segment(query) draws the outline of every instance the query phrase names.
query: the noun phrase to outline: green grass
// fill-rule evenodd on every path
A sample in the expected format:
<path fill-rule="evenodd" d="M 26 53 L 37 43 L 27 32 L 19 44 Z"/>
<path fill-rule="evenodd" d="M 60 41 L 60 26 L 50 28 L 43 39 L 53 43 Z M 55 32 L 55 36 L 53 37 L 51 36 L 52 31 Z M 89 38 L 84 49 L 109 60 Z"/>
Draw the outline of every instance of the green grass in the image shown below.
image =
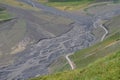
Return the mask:
<path fill-rule="evenodd" d="M 95 1 L 96 0 L 82 0 L 78 1 L 80 0 L 76 1 L 72 1 L 62 2 L 49 2 L 41 0 L 36 0 L 39 2 L 44 4 L 48 6 L 50 6 L 63 10 L 71 10 L 82 9 L 89 5 L 91 3 Z"/>
<path fill-rule="evenodd" d="M 0 11 L 0 21 L 2 21 L 7 20 L 12 18 L 10 14 L 6 11 Z"/>
<path fill-rule="evenodd" d="M 77 70 L 63 72 L 50 75 L 39 77 L 31 79 L 32 80 L 120 80 L 120 52 L 115 52 L 117 53 L 113 53 L 113 54 L 106 57 L 98 60 L 95 62 L 91 64 L 87 67 L 83 69 L 75 69 Z"/>

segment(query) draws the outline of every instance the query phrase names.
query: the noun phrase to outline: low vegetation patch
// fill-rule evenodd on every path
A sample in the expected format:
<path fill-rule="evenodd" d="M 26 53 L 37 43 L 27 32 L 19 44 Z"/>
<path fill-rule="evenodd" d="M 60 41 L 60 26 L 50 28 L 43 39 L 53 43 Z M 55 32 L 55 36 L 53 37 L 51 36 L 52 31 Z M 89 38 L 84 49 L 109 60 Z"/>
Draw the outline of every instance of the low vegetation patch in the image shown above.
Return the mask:
<path fill-rule="evenodd" d="M 4 11 L 6 9 L 4 7 L 0 7 L 0 11 Z"/>
<path fill-rule="evenodd" d="M 45 5 L 54 7 L 61 10 L 71 10 L 82 9 L 89 5 L 91 3 L 95 1 L 93 0 L 47 0 L 49 1 L 45 0 L 46 1 L 40 0 L 36 0 L 39 2 L 45 4 Z"/>
<path fill-rule="evenodd" d="M 0 8 L 0 22 L 3 21 L 8 20 L 12 18 L 10 14 L 4 9 L 6 8 Z"/>
<path fill-rule="evenodd" d="M 44 4 L 48 6 L 51 6 L 61 10 L 69 11 L 74 10 L 79 10 L 77 9 L 81 10 L 79 9 L 84 9 L 88 7 L 88 5 L 94 3 L 98 2 L 102 2 L 107 1 L 105 0 L 35 0 L 37 1 Z M 120 0 L 107 0 L 108 1 L 114 1 L 112 2 L 116 3 L 120 2 Z"/>

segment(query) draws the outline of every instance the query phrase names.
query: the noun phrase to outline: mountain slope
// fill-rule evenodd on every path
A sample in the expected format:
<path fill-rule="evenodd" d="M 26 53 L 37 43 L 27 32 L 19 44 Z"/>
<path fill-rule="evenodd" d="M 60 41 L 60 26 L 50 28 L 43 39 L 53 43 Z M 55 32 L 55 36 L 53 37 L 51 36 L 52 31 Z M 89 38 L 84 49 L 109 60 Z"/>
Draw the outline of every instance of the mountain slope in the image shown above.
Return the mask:
<path fill-rule="evenodd" d="M 65 72 L 61 72 L 55 74 L 39 77 L 31 79 L 32 80 L 119 80 L 120 78 L 120 62 L 119 64 L 120 58 L 120 50 L 119 52 L 120 46 L 120 37 L 119 26 L 119 22 L 118 22 L 119 16 L 117 16 L 118 18 L 114 18 L 108 23 L 104 24 L 109 30 L 109 35 L 108 33 L 107 39 L 102 42 L 100 42 L 88 48 L 78 51 L 70 57 L 71 61 L 73 61 L 76 66 L 77 69 L 76 69 L 72 71 L 64 71 L 68 68 L 69 70 L 69 64 L 66 63 L 66 61 L 62 62 L 60 65 L 57 63 L 58 65 L 55 64 L 51 66 L 60 66 L 63 68 L 57 67 L 60 68 L 60 69 L 60 70 Z M 117 28 L 118 31 L 113 31 Z M 59 60 L 59 64 L 61 61 L 62 60 Z M 61 69 L 64 69 L 65 70 L 61 70 Z M 113 28 L 114 26 L 114 30 Z M 62 59 L 63 61 L 63 58 Z"/>
<path fill-rule="evenodd" d="M 58 10 L 54 8 L 47 6 L 38 3 L 33 0 L 0 0 L 0 5 L 6 8 L 9 13 L 15 17 L 15 19 L 8 21 L 5 23 L 0 24 L 0 80 L 26 80 L 33 77 L 38 76 L 44 75 L 49 73 L 50 65 L 59 58 L 57 57 L 65 56 L 68 54 L 87 47 L 91 45 L 91 44 L 95 42 L 95 37 L 91 33 L 91 29 L 93 28 L 93 24 L 96 19 L 98 16 L 85 14 L 87 12 L 89 12 L 89 10 L 84 13 L 80 12 L 75 13 L 71 13 Z M 97 44 L 97 51 L 95 47 L 91 48 L 90 52 L 93 48 L 94 51 L 90 53 L 89 52 L 83 53 L 80 52 L 75 54 L 75 58 L 73 57 L 69 57 L 69 55 L 66 59 L 63 59 L 63 63 L 61 62 L 60 61 L 61 64 L 68 63 L 68 61 L 74 61 L 75 64 L 77 68 L 81 69 L 81 67 L 80 63 L 85 63 L 85 66 L 82 66 L 82 68 L 87 66 L 93 62 L 100 58 L 102 58 L 110 53 L 115 53 L 119 50 L 120 46 L 119 41 L 119 33 L 114 32 L 117 33 L 111 37 L 109 41 L 109 39 Z M 105 18 L 108 18 L 109 13 L 110 14 L 110 18 L 113 13 L 115 13 L 120 11 L 119 6 L 116 5 L 115 10 L 114 9 L 114 8 L 110 9 L 110 12 L 106 11 L 105 14 Z M 76 77 L 72 79 L 79 79 L 79 77 L 77 77 L 78 72 L 76 70 L 73 72 L 67 72 L 68 76 L 64 78 L 59 78 L 63 80 L 68 79 L 69 75 L 71 79 L 73 77 L 68 74 L 76 74 L 76 76 Z M 65 70 L 67 69 L 71 69 L 69 64 L 63 66 L 58 63 L 56 67 L 60 65 L 60 68 Z M 102 26 L 102 31 L 103 35 L 101 36 L 106 36 L 105 31 Z M 80 59 L 82 53 L 83 56 L 84 57 Z M 102 12 L 100 15 L 103 16 Z M 119 26 L 118 28 L 115 29 L 119 29 Z M 53 79 L 57 80 L 56 78 Z M 81 14 L 79 15 L 76 14 Z M 65 74 L 64 72 L 63 75 Z"/>
<path fill-rule="evenodd" d="M 118 52 L 111 55 L 109 55 L 109 56 L 99 60 L 92 64 L 91 64 L 87 67 L 83 69 L 79 69 L 67 72 L 64 72 L 51 75 L 40 77 L 38 77 L 30 80 L 119 80 L 120 78 L 120 62 L 119 64 L 120 60 L 120 52 Z"/>
<path fill-rule="evenodd" d="M 99 43 L 89 48 L 85 49 L 82 50 L 77 52 L 73 55 L 71 57 L 72 61 L 75 63 L 77 68 L 79 68 L 80 66 L 80 68 L 84 67 L 93 62 L 96 60 L 108 55 L 109 54 L 113 53 L 119 50 L 120 48 L 120 40 L 119 42 L 120 37 L 120 33 L 117 33 L 115 34 L 104 41 L 105 42 Z"/>
<path fill-rule="evenodd" d="M 102 42 L 100 42 L 88 48 L 81 50 L 78 51 L 74 54 L 70 56 L 71 61 L 74 63 L 76 68 L 81 68 L 85 67 L 98 59 L 103 58 L 103 57 L 116 52 L 120 49 L 120 28 L 119 24 L 120 24 L 119 22 L 120 16 L 117 16 L 103 24 L 108 30 L 108 32 L 109 32 L 105 38 L 108 38 L 106 39 Z M 49 67 L 50 73 L 58 72 L 66 70 L 70 70 L 70 66 L 67 61 L 64 56 L 61 56 L 61 57 L 52 63 Z M 102 33 L 102 32 L 97 31 L 97 33 L 96 34 L 94 33 L 96 35 L 98 35 Z M 100 29 L 99 27 L 98 29 Z"/>

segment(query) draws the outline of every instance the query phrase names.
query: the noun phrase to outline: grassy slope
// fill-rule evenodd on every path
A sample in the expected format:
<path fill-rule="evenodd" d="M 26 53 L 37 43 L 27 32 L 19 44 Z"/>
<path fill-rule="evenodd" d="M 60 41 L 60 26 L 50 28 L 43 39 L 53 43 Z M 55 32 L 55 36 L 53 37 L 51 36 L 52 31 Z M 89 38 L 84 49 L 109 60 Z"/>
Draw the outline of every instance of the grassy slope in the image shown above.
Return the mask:
<path fill-rule="evenodd" d="M 7 20 L 11 18 L 10 14 L 6 11 L 5 10 L 5 9 L 0 8 L 0 21 L 2 21 Z"/>
<path fill-rule="evenodd" d="M 58 9 L 65 10 L 71 10 L 82 9 L 86 7 L 91 3 L 95 1 L 96 0 L 83 0 L 70 2 L 48 2 L 45 0 L 46 1 L 42 0 L 37 0 L 38 2 L 43 3 L 46 5 L 54 7 Z"/>
<path fill-rule="evenodd" d="M 120 37 L 120 33 L 117 33 L 115 34 L 104 41 L 97 44 L 86 49 L 81 50 L 77 52 L 73 55 L 70 57 L 73 62 L 75 63 L 77 68 L 82 68 L 95 61 L 98 59 L 99 59 L 109 54 L 116 52 L 120 49 L 120 39 L 119 41 Z"/>
<path fill-rule="evenodd" d="M 68 62 L 64 56 L 61 56 L 49 66 L 49 73 L 55 73 L 61 71 L 70 70 L 70 67 Z"/>
<path fill-rule="evenodd" d="M 59 73 L 51 75 L 40 77 L 38 77 L 30 80 L 119 80 L 120 78 L 120 52 L 118 52 L 109 56 L 99 60 L 92 64 L 91 64 L 87 67 L 83 69 L 78 69 L 71 71 Z"/>

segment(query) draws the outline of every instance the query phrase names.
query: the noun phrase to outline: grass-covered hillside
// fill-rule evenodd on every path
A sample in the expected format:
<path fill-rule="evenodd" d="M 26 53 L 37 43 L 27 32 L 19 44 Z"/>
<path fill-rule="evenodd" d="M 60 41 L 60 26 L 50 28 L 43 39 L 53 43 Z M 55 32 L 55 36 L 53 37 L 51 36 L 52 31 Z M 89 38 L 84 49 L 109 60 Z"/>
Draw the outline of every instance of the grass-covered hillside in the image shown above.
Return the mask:
<path fill-rule="evenodd" d="M 45 0 L 37 0 L 37 1 L 46 5 L 54 7 L 61 10 L 71 10 L 82 9 L 86 7 L 91 3 L 95 1 L 96 0 L 49 0 L 51 1 L 47 0 L 49 1 Z"/>
<path fill-rule="evenodd" d="M 89 4 L 99 2 L 111 1 L 116 2 L 116 3 L 120 1 L 120 0 L 35 0 L 37 1 L 44 4 L 48 6 L 51 6 L 61 10 L 63 10 L 67 11 L 65 10 L 69 11 L 74 10 L 78 10 L 82 9 L 87 8 Z"/>
<path fill-rule="evenodd" d="M 95 61 L 98 59 L 103 58 L 103 57 L 113 53 L 119 51 L 120 47 L 120 33 L 115 33 L 115 34 L 108 38 L 104 41 L 97 44 L 86 49 L 81 50 L 76 52 L 75 54 L 70 57 L 72 61 L 76 64 L 76 68 L 82 68 Z"/>
<path fill-rule="evenodd" d="M 120 52 L 115 52 L 117 53 L 113 53 L 113 54 L 106 57 L 98 60 L 95 62 L 91 64 L 87 67 L 83 69 L 78 69 L 71 71 L 59 73 L 51 75 L 44 76 L 42 77 L 38 77 L 30 80 L 119 80 L 120 78 Z"/>
<path fill-rule="evenodd" d="M 2 21 L 7 20 L 11 18 L 10 14 L 4 9 L 6 8 L 0 7 L 0 21 Z"/>

